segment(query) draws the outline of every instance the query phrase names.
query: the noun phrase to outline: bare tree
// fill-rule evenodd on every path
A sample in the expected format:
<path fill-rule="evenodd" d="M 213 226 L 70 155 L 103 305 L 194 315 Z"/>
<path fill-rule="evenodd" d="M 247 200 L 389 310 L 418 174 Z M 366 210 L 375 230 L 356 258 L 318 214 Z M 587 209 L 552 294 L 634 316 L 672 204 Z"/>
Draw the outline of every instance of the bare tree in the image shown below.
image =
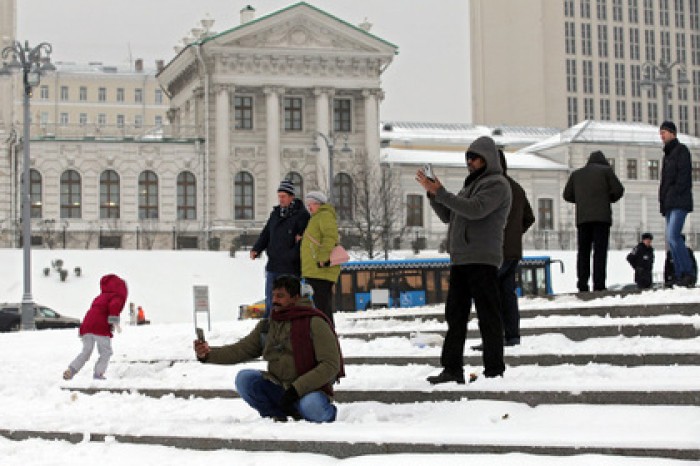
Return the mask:
<path fill-rule="evenodd" d="M 365 158 L 359 166 L 355 174 L 356 185 L 353 194 L 355 213 L 352 223 L 352 230 L 357 234 L 362 249 L 367 252 L 369 258 L 374 258 L 377 251 L 383 251 L 385 260 L 392 249 L 391 238 L 401 234 L 405 228 L 402 219 L 402 195 L 397 174 L 386 165 L 381 165 L 378 173 L 372 164 Z"/>
<path fill-rule="evenodd" d="M 158 224 L 157 220 L 149 219 L 142 219 L 139 221 L 140 231 L 140 238 L 142 243 L 143 249 L 149 250 L 153 249 L 154 242 L 158 232 Z"/>
<path fill-rule="evenodd" d="M 49 249 L 53 249 L 56 242 L 55 219 L 44 219 L 39 222 L 40 226 L 40 230 L 43 242 Z"/>

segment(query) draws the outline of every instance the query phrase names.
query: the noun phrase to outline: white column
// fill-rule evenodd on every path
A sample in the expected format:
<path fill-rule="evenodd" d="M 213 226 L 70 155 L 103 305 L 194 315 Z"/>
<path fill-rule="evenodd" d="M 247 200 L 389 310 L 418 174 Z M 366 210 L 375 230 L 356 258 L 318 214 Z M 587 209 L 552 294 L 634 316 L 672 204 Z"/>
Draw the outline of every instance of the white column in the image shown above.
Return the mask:
<path fill-rule="evenodd" d="M 219 85 L 214 88 L 216 97 L 215 104 L 215 137 L 216 141 L 215 150 L 214 176 L 215 184 L 214 194 L 215 198 L 215 221 L 231 220 L 233 217 L 233 181 L 229 170 L 230 148 L 230 93 L 233 89 L 223 85 Z"/>
<path fill-rule="evenodd" d="M 380 133 L 379 128 L 379 101 L 382 96 L 381 91 L 376 89 L 367 89 L 363 91 L 365 115 L 365 143 L 368 156 L 368 160 L 371 166 L 379 166 Z"/>
<path fill-rule="evenodd" d="M 275 87 L 267 87 L 263 90 L 266 96 L 267 131 L 266 136 L 267 187 L 266 191 L 267 195 L 267 205 L 272 206 L 277 204 L 277 189 L 281 178 L 280 169 L 280 95 L 284 89 Z"/>
<path fill-rule="evenodd" d="M 313 90 L 316 98 L 316 131 L 330 138 L 330 90 L 326 88 L 317 88 Z M 329 175 L 329 152 L 326 143 L 316 135 L 314 140 L 320 149 L 317 156 L 316 172 L 319 188 L 331 197 L 332 193 L 328 192 L 330 184 Z"/>

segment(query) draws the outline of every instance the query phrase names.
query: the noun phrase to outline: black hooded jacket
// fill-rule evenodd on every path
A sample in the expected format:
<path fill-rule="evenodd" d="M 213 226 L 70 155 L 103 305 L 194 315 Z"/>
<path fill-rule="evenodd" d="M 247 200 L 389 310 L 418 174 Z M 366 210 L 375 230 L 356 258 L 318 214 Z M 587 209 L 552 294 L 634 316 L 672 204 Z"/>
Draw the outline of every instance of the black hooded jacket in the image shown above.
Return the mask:
<path fill-rule="evenodd" d="M 687 147 L 675 138 L 666 144 L 663 149 L 664 153 L 659 191 L 660 212 L 664 217 L 671 209 L 682 209 L 688 212 L 693 212 L 692 179 L 692 173 L 691 156 Z"/>
<path fill-rule="evenodd" d="M 522 236 L 531 226 L 535 221 L 534 213 L 522 186 L 509 176 L 507 174 L 507 165 L 504 153 L 499 150 L 500 163 L 505 177 L 509 183 L 511 188 L 512 198 L 511 205 L 504 232 L 504 237 L 503 250 L 504 260 L 513 260 L 522 258 Z"/>
<path fill-rule="evenodd" d="M 279 205 L 274 207 L 264 228 L 252 249 L 260 253 L 267 251 L 268 259 L 266 270 L 271 272 L 292 274 L 299 277 L 301 273 L 300 248 L 300 241 L 296 240 L 297 235 L 301 236 L 306 228 L 310 216 L 300 199 L 294 199 L 288 208 L 282 209 Z"/>
<path fill-rule="evenodd" d="M 624 188 L 607 161 L 603 153 L 598 150 L 590 154 L 587 164 L 583 167 L 574 171 L 570 176 L 563 192 L 563 197 L 565 201 L 576 204 L 576 224 L 580 225 L 585 223 L 600 222 L 612 225 L 612 215 L 611 204 L 616 202 L 624 195 Z"/>

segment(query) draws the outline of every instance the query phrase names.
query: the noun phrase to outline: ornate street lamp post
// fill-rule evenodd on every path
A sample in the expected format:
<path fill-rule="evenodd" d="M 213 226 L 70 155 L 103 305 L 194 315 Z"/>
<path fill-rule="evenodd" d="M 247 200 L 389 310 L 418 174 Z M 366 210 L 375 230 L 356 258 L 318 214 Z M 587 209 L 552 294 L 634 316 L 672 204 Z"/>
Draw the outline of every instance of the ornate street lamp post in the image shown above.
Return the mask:
<path fill-rule="evenodd" d="M 669 99 L 672 88 L 676 86 L 684 87 L 690 84 L 687 74 L 685 64 L 679 61 L 668 64 L 662 60 L 658 65 L 652 62 L 646 62 L 642 67 L 644 71 L 644 77 L 639 84 L 641 89 L 650 90 L 657 85 L 661 88 L 663 109 L 662 112 L 662 119 L 667 120 L 671 118 L 669 112 Z M 679 75 L 677 80 L 674 84 L 672 77 L 672 71 L 674 67 L 678 67 L 679 71 Z"/>
<path fill-rule="evenodd" d="M 334 171 L 333 167 L 334 155 L 334 150 L 336 146 L 336 136 L 329 136 L 317 131 L 314 134 L 314 139 L 313 144 L 310 150 L 317 153 L 321 150 L 316 142 L 319 137 L 324 141 L 328 151 L 329 162 L 328 167 L 329 171 L 328 176 L 328 182 L 329 192 L 328 194 L 329 202 L 333 203 L 334 193 Z M 344 138 L 344 143 L 341 152 L 346 153 L 352 152 L 347 143 L 347 135 Z"/>
<path fill-rule="evenodd" d="M 30 101 L 32 88 L 37 86 L 43 73 L 56 70 L 50 61 L 51 45 L 44 42 L 32 48 L 26 40 L 23 46 L 19 41 L 15 41 L 2 50 L 3 66 L 1 70 L 2 74 L 9 74 L 16 70 L 22 72 L 23 82 L 23 161 L 21 182 L 22 190 L 21 215 L 22 223 L 23 264 L 24 272 L 23 293 L 21 310 L 21 330 L 31 330 L 35 329 L 34 314 L 34 304 L 31 291 L 31 225 L 30 192 Z M 9 57 L 11 61 L 7 61 Z"/>

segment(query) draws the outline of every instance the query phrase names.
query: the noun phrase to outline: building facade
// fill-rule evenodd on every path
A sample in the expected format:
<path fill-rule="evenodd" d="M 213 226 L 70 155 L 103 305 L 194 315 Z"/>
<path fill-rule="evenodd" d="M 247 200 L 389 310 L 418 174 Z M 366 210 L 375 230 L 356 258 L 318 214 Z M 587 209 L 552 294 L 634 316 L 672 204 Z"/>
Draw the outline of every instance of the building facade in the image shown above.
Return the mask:
<path fill-rule="evenodd" d="M 700 0 L 528 0 L 513 2 L 506 0 L 472 0 L 470 4 L 472 112 L 473 121 L 480 124 L 571 127 L 584 120 L 639 122 L 657 125 L 665 119 L 674 120 L 682 133 L 700 136 Z M 656 83 L 644 88 L 645 80 Z"/>

